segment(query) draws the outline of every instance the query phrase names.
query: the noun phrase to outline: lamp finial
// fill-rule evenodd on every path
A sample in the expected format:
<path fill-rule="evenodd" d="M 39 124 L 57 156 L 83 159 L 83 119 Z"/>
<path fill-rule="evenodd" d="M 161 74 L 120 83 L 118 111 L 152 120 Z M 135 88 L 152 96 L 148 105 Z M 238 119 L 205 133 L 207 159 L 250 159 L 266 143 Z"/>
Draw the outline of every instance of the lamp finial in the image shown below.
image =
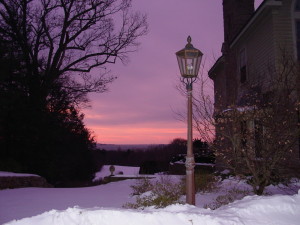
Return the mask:
<path fill-rule="evenodd" d="M 190 34 L 187 39 L 189 45 L 191 43 L 191 39 L 192 41 Z"/>

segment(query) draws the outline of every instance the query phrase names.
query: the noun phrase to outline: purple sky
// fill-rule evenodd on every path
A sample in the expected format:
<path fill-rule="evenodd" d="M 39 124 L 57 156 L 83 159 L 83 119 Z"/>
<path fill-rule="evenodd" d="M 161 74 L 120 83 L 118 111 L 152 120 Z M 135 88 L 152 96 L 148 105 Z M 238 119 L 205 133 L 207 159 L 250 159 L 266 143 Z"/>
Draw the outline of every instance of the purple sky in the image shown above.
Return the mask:
<path fill-rule="evenodd" d="M 186 138 L 186 124 L 176 119 L 175 111 L 184 112 L 186 107 L 186 99 L 174 88 L 179 81 L 180 75 L 176 59 L 175 52 L 184 48 L 188 34 L 192 36 L 192 44 L 204 53 L 203 64 L 204 62 L 204 76 L 220 55 L 220 51 L 223 40 L 223 27 L 222 0 L 133 0 L 133 9 L 148 14 L 149 33 L 140 39 L 141 45 L 138 51 L 130 54 L 130 61 L 126 66 L 119 62 L 111 67 L 112 74 L 117 75 L 118 79 L 111 84 L 108 93 L 90 95 L 91 103 L 91 108 L 84 110 L 85 116 L 85 123 L 95 136 L 98 143 L 113 144 L 161 144 L 168 143 L 176 137 Z M 257 7 L 263 0 L 255 0 Z M 198 134 L 194 132 L 194 138 Z"/>

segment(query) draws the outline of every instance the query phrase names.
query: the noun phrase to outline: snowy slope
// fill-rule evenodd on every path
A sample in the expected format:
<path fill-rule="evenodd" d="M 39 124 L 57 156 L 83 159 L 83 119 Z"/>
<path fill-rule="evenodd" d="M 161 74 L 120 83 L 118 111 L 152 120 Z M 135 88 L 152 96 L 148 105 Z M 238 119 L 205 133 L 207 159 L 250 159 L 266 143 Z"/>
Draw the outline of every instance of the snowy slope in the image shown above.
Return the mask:
<path fill-rule="evenodd" d="M 80 206 L 80 207 L 89 208 L 102 206 L 107 207 L 122 207 L 123 204 L 132 200 L 129 196 L 131 192 L 130 186 L 135 181 L 126 180 L 125 181 L 103 185 L 84 188 L 24 188 L 0 190 L 0 224 L 15 219 L 20 219 L 26 217 L 34 216 L 53 209 L 63 210 L 69 207 Z"/>
<path fill-rule="evenodd" d="M 216 210 L 204 209 L 203 205 L 213 202 L 217 196 L 225 193 L 227 189 L 235 188 L 244 189 L 250 188 L 245 182 L 239 182 L 234 179 L 229 179 L 222 182 L 221 188 L 215 192 L 196 194 L 196 201 L 197 206 L 179 205 L 170 206 L 164 209 L 159 209 L 149 208 L 145 210 L 127 210 L 122 208 L 122 205 L 128 202 L 134 202 L 135 198 L 130 196 L 131 190 L 130 185 L 134 184 L 136 180 L 126 180 L 93 187 L 81 188 L 25 188 L 0 190 L 0 224 L 11 225 L 19 224 L 24 225 L 55 225 L 123 225 L 154 225 L 158 224 L 171 225 L 224 224 L 247 224 L 251 225 L 263 224 L 298 225 L 300 220 L 300 184 L 297 183 L 294 190 L 285 190 L 281 187 L 269 186 L 266 191 L 275 195 L 271 196 L 248 196 L 241 200 L 222 207 Z"/>

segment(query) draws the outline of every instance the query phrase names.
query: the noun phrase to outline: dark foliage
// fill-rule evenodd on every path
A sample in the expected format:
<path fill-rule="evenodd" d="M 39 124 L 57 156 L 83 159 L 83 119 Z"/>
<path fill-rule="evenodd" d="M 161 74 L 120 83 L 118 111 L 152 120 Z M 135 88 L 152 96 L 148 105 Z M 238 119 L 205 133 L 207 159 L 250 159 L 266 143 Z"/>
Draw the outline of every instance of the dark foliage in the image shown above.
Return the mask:
<path fill-rule="evenodd" d="M 44 176 L 51 183 L 57 185 L 61 185 L 72 180 L 86 180 L 91 178 L 95 170 L 91 152 L 94 144 L 89 132 L 84 126 L 83 121 L 83 115 L 80 115 L 74 104 L 70 99 L 72 97 L 63 88 L 61 82 L 55 82 L 51 88 L 51 92 L 49 93 L 44 106 L 35 104 L 34 105 L 28 93 L 30 80 L 26 76 L 26 68 L 23 67 L 23 58 L 22 53 L 17 51 L 13 45 L 0 43 L 0 65 L 1 69 L 0 78 L 0 170 L 33 173 Z"/>
<path fill-rule="evenodd" d="M 1 157 L 0 170 L 35 173 L 43 176 L 51 183 L 57 185 L 61 184 L 70 180 L 83 180 L 90 179 L 95 170 L 91 155 L 91 151 L 93 147 L 93 140 L 82 122 L 83 116 L 78 114 L 77 110 L 69 105 L 67 109 L 58 111 L 46 110 L 37 110 L 31 106 L 25 94 L 13 87 L 9 87 L 6 91 L 2 91 L 0 99 L 0 124 L 1 130 L 0 153 Z"/>
<path fill-rule="evenodd" d="M 167 145 L 154 146 L 149 148 L 145 150 L 132 150 L 128 149 L 127 151 L 121 150 L 114 151 L 110 150 L 99 150 L 93 151 L 94 158 L 97 162 L 96 165 L 112 165 L 135 166 L 140 166 L 140 174 L 152 174 L 160 172 L 165 172 L 169 170 L 169 163 L 177 157 L 185 154 L 187 150 L 187 142 L 185 139 L 177 138 Z M 201 141 L 196 139 L 194 142 L 194 148 L 196 160 L 203 162 L 207 162 L 211 163 L 215 160 L 212 152 L 208 151 L 208 147 L 207 143 Z"/>

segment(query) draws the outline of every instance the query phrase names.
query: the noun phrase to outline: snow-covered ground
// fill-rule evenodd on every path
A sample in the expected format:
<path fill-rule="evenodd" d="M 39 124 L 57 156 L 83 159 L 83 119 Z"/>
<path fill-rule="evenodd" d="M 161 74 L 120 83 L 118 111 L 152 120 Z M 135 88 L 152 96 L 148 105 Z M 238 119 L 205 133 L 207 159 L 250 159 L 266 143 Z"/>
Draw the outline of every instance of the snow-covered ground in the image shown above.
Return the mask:
<path fill-rule="evenodd" d="M 294 225 L 299 224 L 300 218 L 300 183 L 296 183 L 293 189 L 280 188 L 272 186 L 268 187 L 267 192 L 276 195 L 268 196 L 248 196 L 240 200 L 215 210 L 204 209 L 203 206 L 212 202 L 219 195 L 226 193 L 226 189 L 249 189 L 246 183 L 237 181 L 234 179 L 229 179 L 222 182 L 220 188 L 216 192 L 197 194 L 196 199 L 196 206 L 182 205 L 173 205 L 163 209 L 148 208 L 144 210 L 131 210 L 122 208 L 122 205 L 128 202 L 134 202 L 135 198 L 130 196 L 131 190 L 130 185 L 134 184 L 136 180 L 126 180 L 93 187 L 81 188 L 31 188 L 9 189 L 0 191 L 0 224 L 11 225 L 74 225 L 141 225 L 156 225 L 160 224 L 175 225 L 188 225 L 207 224 L 205 225 L 230 224 L 269 224 Z"/>

